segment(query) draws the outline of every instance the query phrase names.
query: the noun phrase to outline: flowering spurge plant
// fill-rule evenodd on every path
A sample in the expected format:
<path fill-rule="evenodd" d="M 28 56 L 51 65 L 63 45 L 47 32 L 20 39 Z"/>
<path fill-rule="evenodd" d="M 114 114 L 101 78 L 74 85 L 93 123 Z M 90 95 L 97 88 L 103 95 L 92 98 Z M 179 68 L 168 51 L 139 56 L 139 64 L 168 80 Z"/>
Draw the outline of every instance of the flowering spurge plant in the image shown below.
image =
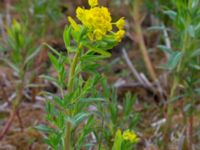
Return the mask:
<path fill-rule="evenodd" d="M 49 126 L 39 125 L 37 128 L 48 133 L 46 141 L 51 148 L 57 150 L 65 150 L 87 148 L 95 144 L 100 145 L 103 140 L 99 139 L 94 130 L 96 123 L 102 124 L 100 122 L 96 122 L 95 111 L 98 103 L 102 103 L 106 100 L 100 96 L 100 91 L 96 90 L 97 84 L 101 81 L 102 77 L 97 71 L 99 67 L 98 62 L 112 55 L 107 51 L 118 44 L 122 39 L 125 34 L 124 28 L 125 22 L 123 18 L 119 19 L 117 22 L 113 22 L 110 13 L 106 7 L 100 7 L 97 0 L 89 0 L 90 9 L 78 7 L 76 11 L 76 15 L 80 23 L 77 23 L 73 18 L 69 17 L 68 18 L 70 25 L 65 28 L 64 35 L 64 40 L 67 51 L 68 57 L 63 53 L 60 53 L 51 47 L 49 46 L 54 53 L 49 53 L 49 57 L 57 73 L 57 78 L 45 77 L 54 82 L 60 91 L 61 95 L 55 95 L 50 93 L 52 100 L 48 100 L 46 107 L 47 114 L 46 118 L 49 122 Z M 70 66 L 69 71 L 66 71 L 66 65 Z M 116 28 L 116 33 L 113 29 Z M 84 73 L 84 78 L 81 74 Z"/>
<path fill-rule="evenodd" d="M 137 101 L 136 96 L 132 96 L 130 93 L 126 93 L 125 97 L 122 99 L 123 103 L 119 105 L 119 98 L 117 95 L 117 91 L 106 83 L 105 79 L 103 79 L 101 85 L 103 90 L 102 91 L 101 95 L 105 98 L 106 102 L 104 103 L 98 103 L 97 105 L 99 116 L 100 119 L 101 117 L 101 122 L 100 127 L 96 127 L 96 128 L 100 128 L 100 130 L 96 129 L 94 133 L 97 133 L 97 139 L 101 139 L 103 144 L 99 144 L 99 148 L 102 149 L 107 149 L 118 150 L 129 149 L 133 150 L 135 148 L 136 144 L 138 141 L 138 137 L 137 137 L 135 132 L 133 131 L 137 128 L 136 127 L 140 120 L 140 114 L 135 111 L 132 106 Z M 122 134 L 121 130 L 124 130 L 123 134 Z M 121 134 L 117 134 L 119 130 Z"/>

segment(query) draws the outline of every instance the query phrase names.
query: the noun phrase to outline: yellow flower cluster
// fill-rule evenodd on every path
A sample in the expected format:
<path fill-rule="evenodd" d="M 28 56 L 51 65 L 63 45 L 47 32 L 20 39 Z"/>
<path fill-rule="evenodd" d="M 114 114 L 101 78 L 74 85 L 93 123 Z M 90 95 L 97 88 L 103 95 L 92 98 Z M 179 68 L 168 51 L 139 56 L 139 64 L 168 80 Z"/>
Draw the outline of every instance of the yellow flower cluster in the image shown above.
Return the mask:
<path fill-rule="evenodd" d="M 138 138 L 134 131 L 127 130 L 123 132 L 123 139 L 126 140 L 130 141 L 130 142 L 134 143 L 138 142 L 139 139 Z"/>
<path fill-rule="evenodd" d="M 85 27 L 89 29 L 89 31 L 88 35 L 91 41 L 92 40 L 101 40 L 105 35 L 109 33 L 114 33 L 112 32 L 113 26 L 113 24 L 117 25 L 115 26 L 120 30 L 115 33 L 114 34 L 116 40 L 120 42 L 123 37 L 124 37 L 125 33 L 125 31 L 123 30 L 125 23 L 124 18 L 119 19 L 116 23 L 112 23 L 112 18 L 108 8 L 98 6 L 98 0 L 88 0 L 88 2 L 91 8 L 89 9 L 87 9 L 79 7 L 76 10 L 76 15 L 77 17 Z M 75 27 L 75 28 L 77 27 L 72 19 L 73 18 L 68 18 L 73 28 Z"/>
<path fill-rule="evenodd" d="M 121 40 L 124 36 L 125 35 L 125 31 L 123 30 L 119 30 L 119 31 L 115 33 L 115 37 L 117 41 L 121 41 Z"/>
<path fill-rule="evenodd" d="M 88 28 L 91 33 L 89 35 L 90 39 L 92 39 L 96 38 L 97 40 L 101 40 L 102 38 L 107 32 L 112 30 L 112 25 L 111 21 L 112 19 L 110 14 L 107 8 L 105 7 L 94 7 L 88 10 L 83 8 L 78 7 L 76 11 L 77 18 L 81 21 L 84 26 Z"/>
<path fill-rule="evenodd" d="M 89 5 L 92 7 L 94 7 L 98 5 L 98 0 L 88 0 Z"/>
<path fill-rule="evenodd" d="M 117 41 L 121 41 L 121 40 L 124 36 L 125 35 L 125 31 L 123 29 L 125 25 L 125 21 L 124 18 L 121 18 L 115 23 L 117 27 L 119 30 L 116 34 L 115 32 L 115 37 Z"/>

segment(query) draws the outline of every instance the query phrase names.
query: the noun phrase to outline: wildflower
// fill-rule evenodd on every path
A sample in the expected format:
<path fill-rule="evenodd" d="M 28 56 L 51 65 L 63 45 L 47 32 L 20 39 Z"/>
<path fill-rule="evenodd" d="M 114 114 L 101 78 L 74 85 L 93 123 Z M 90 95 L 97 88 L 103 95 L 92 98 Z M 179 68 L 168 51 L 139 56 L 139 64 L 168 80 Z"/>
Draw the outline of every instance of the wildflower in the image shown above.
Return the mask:
<path fill-rule="evenodd" d="M 92 7 L 94 7 L 98 5 L 98 0 L 88 0 L 89 5 Z"/>
<path fill-rule="evenodd" d="M 79 6 L 76 10 L 76 17 L 80 19 L 78 20 L 84 20 L 83 16 L 84 18 L 85 16 L 85 9 L 84 9 L 80 7 Z"/>
<path fill-rule="evenodd" d="M 68 20 L 73 28 L 73 29 L 77 31 L 78 29 L 79 31 L 79 26 L 78 25 L 73 18 L 69 16 L 68 19 Z"/>
<path fill-rule="evenodd" d="M 126 140 L 131 141 L 129 142 L 134 143 L 138 142 L 138 138 L 134 131 L 127 130 L 123 132 L 123 139 Z"/>
<path fill-rule="evenodd" d="M 94 34 L 92 35 L 98 39 L 102 39 L 99 37 L 102 37 L 107 34 L 107 32 L 112 30 L 112 25 L 111 21 L 112 19 L 110 13 L 106 7 L 95 7 L 90 9 L 86 9 L 78 7 L 76 11 L 76 15 L 77 17 L 85 27 L 87 27 L 91 33 L 89 34 Z M 99 36 L 100 32 L 101 34 L 101 36 L 96 37 L 96 34 L 97 32 Z"/>
<path fill-rule="evenodd" d="M 125 21 L 124 18 L 120 18 L 116 23 L 116 25 L 119 30 L 123 29 L 125 25 Z"/>
<path fill-rule="evenodd" d="M 98 0 L 88 0 L 88 2 L 91 7 L 90 9 L 87 9 L 79 7 L 76 10 L 76 16 L 83 26 L 87 28 L 87 35 L 91 41 L 100 40 L 106 35 L 110 34 L 114 35 L 113 39 L 114 37 L 119 43 L 125 34 L 125 32 L 123 29 L 125 22 L 123 18 L 119 19 L 116 23 L 112 23 L 112 18 L 108 8 L 98 6 Z M 77 30 L 79 26 L 77 24 L 72 18 L 68 18 L 69 21 L 72 26 L 75 30 Z M 115 24 L 119 30 L 117 33 L 112 34 L 113 24 Z"/>
<path fill-rule="evenodd" d="M 125 34 L 125 31 L 123 30 L 119 30 L 119 31 L 115 33 L 115 38 L 119 43 L 121 41 Z"/>

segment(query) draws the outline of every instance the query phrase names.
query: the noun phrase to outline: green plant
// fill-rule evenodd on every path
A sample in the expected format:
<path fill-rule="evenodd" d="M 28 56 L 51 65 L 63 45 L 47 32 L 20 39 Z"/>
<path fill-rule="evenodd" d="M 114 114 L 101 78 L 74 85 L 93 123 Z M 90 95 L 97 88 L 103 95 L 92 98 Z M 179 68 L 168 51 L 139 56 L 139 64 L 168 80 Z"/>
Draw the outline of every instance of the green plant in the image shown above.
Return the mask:
<path fill-rule="evenodd" d="M 46 118 L 49 122 L 50 126 L 39 125 L 37 128 L 48 133 L 48 137 L 46 141 L 51 148 L 56 149 L 63 149 L 67 150 L 74 149 L 80 149 L 83 147 L 87 147 L 92 146 L 89 144 L 95 144 L 86 141 L 91 141 L 90 135 L 96 134 L 94 128 L 96 128 L 94 124 L 95 121 L 99 122 L 95 113 L 95 111 L 90 111 L 89 107 L 92 106 L 98 110 L 97 108 L 101 109 L 100 113 L 104 114 L 103 119 L 100 119 L 100 123 L 107 118 L 106 114 L 102 107 L 104 102 L 107 102 L 97 89 L 98 85 L 102 79 L 101 75 L 97 71 L 99 64 L 97 63 L 112 55 L 107 51 L 119 43 L 123 37 L 125 33 L 123 29 L 125 22 L 123 18 L 114 23 L 111 23 L 111 17 L 107 7 L 98 7 L 98 0 L 89 0 L 90 9 L 86 9 L 78 7 L 76 11 L 77 18 L 80 20 L 81 24 L 77 24 L 70 16 L 68 19 L 71 25 L 66 27 L 64 33 L 64 40 L 67 51 L 67 57 L 66 53 L 58 52 L 50 46 L 47 46 L 52 50 L 53 54 L 49 52 L 49 57 L 57 73 L 57 78 L 53 78 L 45 75 L 44 77 L 53 81 L 60 91 L 60 96 L 49 93 L 52 97 L 52 100 L 48 100 L 46 107 L 46 111 L 47 113 Z M 115 126 L 114 123 L 118 121 L 116 110 L 112 105 L 116 106 L 116 97 L 115 102 L 111 101 L 107 108 L 112 108 L 112 110 L 106 109 L 110 112 L 112 123 L 107 123 L 111 126 Z M 103 143 L 102 137 L 95 135 L 94 139 L 98 144 L 100 148 Z M 132 112 L 128 103 L 132 104 L 132 102 L 127 100 L 125 118 L 127 119 L 127 113 Z M 69 72 L 65 71 L 65 64 L 70 66 Z M 117 32 L 112 31 L 114 24 L 118 28 Z M 87 74 L 87 78 L 83 78 L 82 73 Z M 111 130 L 114 130 L 118 127 L 111 127 Z M 74 54 L 72 59 L 70 58 L 71 54 Z M 106 96 L 108 101 L 110 95 Z M 100 132 L 106 134 L 105 130 Z M 115 130 L 111 132 L 114 134 Z M 103 89 L 104 92 L 107 89 Z M 102 127 L 101 130 L 104 130 Z"/>
<path fill-rule="evenodd" d="M 19 14 L 21 18 L 21 19 L 24 23 L 24 26 L 34 33 L 33 35 L 35 38 L 35 40 L 38 40 L 38 38 L 44 38 L 48 33 L 50 30 L 52 35 L 56 35 L 58 32 L 57 30 L 53 30 L 59 26 L 57 26 L 58 24 L 57 23 L 61 17 L 62 16 L 60 8 L 60 1 L 50 0 L 34 0 L 30 1 L 24 0 L 20 0 L 16 3 L 15 12 L 15 13 Z"/>
<path fill-rule="evenodd" d="M 117 91 L 106 83 L 106 79 L 102 79 L 102 83 L 101 84 L 102 88 L 102 92 L 100 93 L 100 97 L 104 97 L 105 101 L 104 103 L 98 103 L 97 106 L 97 110 L 100 119 L 96 121 L 101 123 L 101 127 L 100 125 L 100 130 L 97 130 L 97 139 L 102 139 L 99 143 L 99 147 L 97 148 L 102 149 L 100 148 L 105 147 L 108 149 L 112 149 L 112 147 L 117 147 L 112 143 L 116 143 L 115 137 L 117 133 L 116 131 L 121 130 L 128 130 L 126 129 L 135 130 L 136 126 L 139 122 L 140 118 L 140 114 L 134 111 L 132 107 L 136 101 L 136 97 L 131 95 L 130 93 L 126 93 L 122 103 L 120 105 L 119 101 L 119 97 L 117 95 Z M 132 145 L 123 147 L 126 149 L 127 147 L 131 148 L 134 146 L 133 141 Z"/>
<path fill-rule="evenodd" d="M 178 101 L 180 96 L 184 98 L 184 105 L 181 109 L 183 113 L 184 118 L 183 119 L 184 124 L 188 124 L 188 136 L 187 134 L 188 139 L 187 148 L 192 150 L 193 121 L 193 115 L 195 111 L 194 107 L 197 99 L 199 99 L 199 70 L 200 58 L 199 43 L 200 23 L 199 25 L 200 17 L 199 0 L 190 0 L 186 1 L 178 0 L 172 0 L 171 2 L 175 8 L 173 9 L 168 9 L 165 13 L 172 19 L 174 35 L 173 32 L 171 35 L 174 39 L 172 43 L 173 47 L 173 51 L 172 49 L 165 48 L 165 50 L 170 56 L 168 63 L 163 67 L 171 71 L 173 78 L 173 83 L 171 89 L 168 103 L 167 116 L 167 121 L 165 129 L 165 133 L 164 137 L 165 141 L 164 147 L 167 149 L 168 147 L 169 137 L 172 120 L 172 117 L 174 113 L 174 102 Z"/>
<path fill-rule="evenodd" d="M 29 86 L 29 81 L 25 80 L 26 78 L 26 73 L 31 69 L 33 64 L 33 60 L 41 50 L 41 46 L 37 47 L 33 47 L 33 41 L 31 35 L 28 34 L 26 29 L 23 26 L 23 25 L 14 20 L 12 26 L 7 28 L 7 43 L 2 44 L 2 48 L 3 46 L 5 51 L 6 49 L 10 57 L 0 58 L 0 59 L 10 67 L 12 68 L 18 78 L 16 81 L 13 81 L 13 85 L 15 85 L 15 89 L 16 95 L 15 99 L 12 102 L 12 109 L 8 121 L 5 126 L 0 135 L 0 139 L 2 139 L 9 129 L 12 122 L 16 114 L 20 121 L 19 111 L 19 107 L 21 102 L 22 102 L 23 96 L 23 92 L 24 88 Z"/>
<path fill-rule="evenodd" d="M 123 132 L 123 135 L 119 129 L 116 133 L 113 146 L 112 149 L 113 150 L 132 150 L 134 145 L 134 144 L 138 142 L 138 139 L 136 135 L 133 131 L 127 130 Z"/>

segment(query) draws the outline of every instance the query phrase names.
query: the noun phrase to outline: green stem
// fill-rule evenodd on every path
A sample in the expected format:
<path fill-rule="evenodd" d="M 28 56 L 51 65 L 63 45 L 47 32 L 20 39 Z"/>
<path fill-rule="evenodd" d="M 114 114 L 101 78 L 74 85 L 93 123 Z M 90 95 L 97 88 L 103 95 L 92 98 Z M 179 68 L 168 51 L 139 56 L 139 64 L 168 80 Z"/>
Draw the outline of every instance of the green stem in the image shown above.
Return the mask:
<path fill-rule="evenodd" d="M 24 63 L 22 63 L 20 69 L 19 76 L 19 80 L 20 80 L 18 84 L 17 82 L 16 89 L 16 98 L 14 102 L 13 103 L 13 109 L 17 109 L 17 108 L 20 104 L 22 100 L 21 100 L 23 95 L 23 91 L 24 85 L 25 74 Z"/>
<path fill-rule="evenodd" d="M 178 86 L 180 81 L 180 77 L 179 76 L 181 71 L 182 65 L 184 58 L 185 53 L 187 49 L 188 43 L 188 34 L 185 32 L 183 39 L 182 56 L 182 57 L 176 69 L 172 86 L 170 93 L 169 100 L 168 98 L 167 111 L 167 117 L 164 133 L 164 141 L 165 141 L 163 145 L 163 149 L 169 150 L 168 149 L 169 137 L 171 125 L 173 113 L 174 113 L 174 108 L 172 103 L 171 102 L 171 101 L 174 97 L 176 93 L 176 90 Z"/>
<path fill-rule="evenodd" d="M 74 79 L 73 81 L 75 75 L 76 67 L 78 63 L 81 52 L 82 45 L 79 45 L 78 49 L 75 55 L 71 64 L 69 75 L 68 82 L 68 87 L 67 85 L 68 90 L 68 94 L 69 93 L 73 92 L 73 87 L 74 89 L 73 83 Z M 65 145 L 65 150 L 71 150 L 71 141 L 70 143 L 71 135 L 71 124 L 72 123 L 68 122 L 66 124 L 66 132 L 64 141 Z M 70 115 L 71 114 L 70 110 L 67 110 L 66 113 L 66 115 Z"/>
<path fill-rule="evenodd" d="M 77 53 L 75 55 L 71 65 L 69 77 L 68 81 L 68 85 L 67 88 L 68 86 L 68 91 L 69 93 L 72 92 L 73 88 L 73 80 L 75 73 L 76 66 L 78 62 L 81 50 L 80 52 L 80 49 L 78 49 Z"/>

